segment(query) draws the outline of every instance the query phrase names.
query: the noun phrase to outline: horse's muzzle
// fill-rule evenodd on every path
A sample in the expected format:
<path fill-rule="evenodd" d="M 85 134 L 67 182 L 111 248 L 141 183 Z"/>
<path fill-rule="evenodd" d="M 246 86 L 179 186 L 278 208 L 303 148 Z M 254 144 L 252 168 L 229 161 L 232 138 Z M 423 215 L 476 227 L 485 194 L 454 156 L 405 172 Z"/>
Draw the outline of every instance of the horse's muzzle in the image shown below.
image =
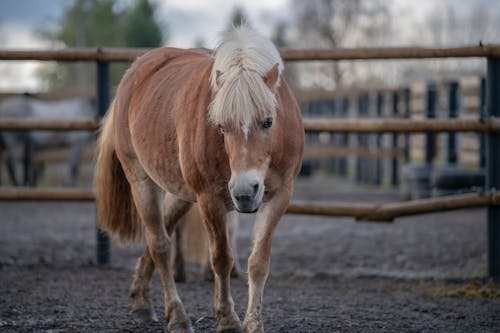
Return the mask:
<path fill-rule="evenodd" d="M 236 175 L 232 175 L 229 185 L 229 189 L 231 197 L 237 211 L 244 213 L 253 213 L 258 210 L 262 200 L 264 191 L 264 185 L 260 173 L 253 171 L 249 171 L 244 173 Z"/>

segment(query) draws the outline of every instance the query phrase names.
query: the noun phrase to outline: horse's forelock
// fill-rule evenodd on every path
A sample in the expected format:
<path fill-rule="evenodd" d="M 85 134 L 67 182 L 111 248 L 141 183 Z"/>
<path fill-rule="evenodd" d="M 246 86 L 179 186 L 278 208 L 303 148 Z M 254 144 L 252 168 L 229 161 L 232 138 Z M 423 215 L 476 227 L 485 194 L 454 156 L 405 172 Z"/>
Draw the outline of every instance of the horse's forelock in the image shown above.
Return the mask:
<path fill-rule="evenodd" d="M 277 107 L 277 100 L 275 94 L 264 82 L 263 78 L 274 65 L 278 63 L 280 74 L 283 67 L 283 63 L 275 46 L 267 39 L 245 27 L 240 27 L 229 33 L 224 37 L 215 52 L 214 63 L 210 78 L 210 84 L 214 93 L 214 97 L 209 110 L 210 121 L 216 124 L 226 126 L 230 125 L 239 126 L 250 123 L 265 116 L 274 115 Z"/>

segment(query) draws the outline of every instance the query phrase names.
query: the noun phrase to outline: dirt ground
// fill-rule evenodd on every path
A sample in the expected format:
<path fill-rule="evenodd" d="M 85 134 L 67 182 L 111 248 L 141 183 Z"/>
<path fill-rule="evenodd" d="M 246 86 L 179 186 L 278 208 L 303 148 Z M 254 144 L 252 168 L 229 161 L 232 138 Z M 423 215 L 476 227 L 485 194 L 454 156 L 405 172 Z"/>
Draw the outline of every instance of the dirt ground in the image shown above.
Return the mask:
<path fill-rule="evenodd" d="M 486 266 L 486 215 L 484 209 L 470 209 L 397 219 L 394 224 L 358 223 L 348 218 L 330 218 L 288 215 L 283 218 L 274 238 L 270 278 L 265 289 L 264 306 L 265 329 L 269 332 L 500 332 L 500 287 L 484 278 Z M 165 320 L 147 326 L 136 324 L 129 315 L 130 307 L 128 291 L 134 265 L 143 248 L 143 243 L 127 248 L 112 247 L 112 265 L 98 268 L 95 264 L 95 207 L 88 203 L 26 203 L 0 202 L 0 332 L 164 332 Z M 386 202 L 400 200 L 399 192 L 365 188 L 361 189 L 344 182 L 317 179 L 298 181 L 295 198 L 363 202 Z M 191 264 L 188 268 L 188 282 L 179 285 L 180 293 L 197 332 L 215 332 L 215 320 L 211 307 L 214 284 L 200 280 L 196 267 Z M 245 215 L 242 219 L 238 236 L 239 260 L 244 268 L 251 242 L 251 216 Z M 247 300 L 247 287 L 244 279 L 232 280 L 232 290 L 238 314 L 243 317 Z M 159 280 L 155 274 L 152 293 L 157 313 L 162 315 L 162 298 Z"/>

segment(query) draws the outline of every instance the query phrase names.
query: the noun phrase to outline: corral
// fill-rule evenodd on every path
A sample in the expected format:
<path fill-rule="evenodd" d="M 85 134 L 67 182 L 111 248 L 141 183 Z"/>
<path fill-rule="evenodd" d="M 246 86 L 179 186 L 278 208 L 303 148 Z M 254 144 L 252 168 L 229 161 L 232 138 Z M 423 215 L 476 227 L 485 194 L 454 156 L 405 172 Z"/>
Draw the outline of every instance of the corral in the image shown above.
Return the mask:
<path fill-rule="evenodd" d="M 336 205 L 296 201 L 289 208 L 289 213 L 335 216 L 352 216 L 360 220 L 392 220 L 399 216 L 461 208 L 487 206 L 488 213 L 478 208 L 399 219 L 392 225 L 355 224 L 351 219 L 313 218 L 287 216 L 280 226 L 275 243 L 272 274 L 266 297 L 271 331 L 295 332 L 312 331 L 316 332 L 373 330 L 396 331 L 424 331 L 430 329 L 464 331 L 494 331 L 500 307 L 498 299 L 447 297 L 461 292 L 454 283 L 464 284 L 464 277 L 484 276 L 488 257 L 489 275 L 498 276 L 498 196 L 494 191 L 448 198 L 389 204 L 400 201 L 399 194 L 392 191 L 365 190 L 347 194 L 342 184 L 301 180 L 297 189 L 296 199 L 341 201 Z M 9 223 L 2 223 L 2 286 L 10 286 L 2 291 L 6 308 L 0 324 L 7 330 L 47 331 L 59 329 L 63 331 L 126 330 L 135 328 L 134 324 L 117 317 L 124 309 L 106 315 L 96 314 L 104 308 L 96 304 L 102 291 L 77 291 L 74 286 L 86 284 L 86 280 L 99 279 L 103 275 L 113 275 L 118 280 L 127 279 L 131 255 L 123 250 L 115 250 L 111 267 L 100 269 L 93 267 L 93 207 L 89 204 L 61 204 L 64 226 L 56 226 L 58 217 L 49 217 L 55 203 L 1 203 Z M 498 119 L 492 118 L 484 120 L 425 121 L 408 123 L 400 120 L 379 122 L 375 121 L 326 120 L 305 122 L 306 131 L 403 132 L 441 132 L 470 131 L 488 133 L 488 189 L 496 189 L 498 180 Z M 315 51 L 283 51 L 285 60 L 323 60 L 473 56 L 488 56 L 488 115 L 496 118 L 499 108 L 498 95 L 491 93 L 498 89 L 499 72 L 498 47 L 473 47 L 453 50 L 400 49 Z M 51 54 L 13 52 L 0 54 L 1 59 L 76 60 L 97 60 L 100 77 L 98 107 L 101 115 L 105 111 L 109 97 L 106 60 L 129 60 L 142 51 L 98 51 L 64 51 Z M 200 290 L 190 281 L 181 291 L 199 329 L 212 326 L 214 318 L 207 310 L 209 294 Z M 72 190 L 44 193 L 31 191 L 9 190 L 2 193 L 2 199 L 93 200 L 92 192 Z M 23 126 L 23 130 L 36 128 L 66 130 L 71 129 L 96 129 L 96 123 L 27 123 L 23 124 L 4 121 L 0 125 L 3 130 Z M 129 303 L 113 299 L 124 296 L 128 281 L 105 290 L 109 309 Z M 317 224 L 317 228 L 300 244 L 296 236 L 304 232 L 303 224 Z M 250 229 L 247 225 L 240 236 L 243 254 L 250 243 Z M 479 296 L 498 296 L 498 290 L 485 284 L 478 289 Z M 98 247 L 105 249 L 98 257 L 98 262 L 107 263 L 106 241 L 101 234 Z M 486 214 L 489 221 L 489 253 L 485 247 L 486 231 L 485 224 Z M 67 283 L 60 292 L 52 285 L 62 277 Z M 244 297 L 244 283 L 236 282 L 236 295 Z M 26 239 L 22 231 L 43 229 Z M 48 310 L 43 304 L 48 299 L 58 304 Z M 305 309 L 311 315 L 304 319 L 304 312 L 293 312 L 293 308 Z M 306 284 L 313 293 L 299 291 L 302 284 Z M 98 290 L 104 286 L 93 281 L 88 284 Z M 33 216 L 25 219 L 19 212 L 32 212 Z M 364 203 L 354 205 L 346 203 L 346 199 Z M 442 280 L 451 277 L 461 277 L 458 281 Z M 37 285 L 33 293 L 25 285 Z M 30 306 L 31 298 L 39 309 Z M 390 311 L 379 309 L 386 304 Z M 63 306 L 74 302 L 74 308 Z M 16 292 L 24 295 L 16 300 Z M 195 300 L 203 294 L 203 302 Z M 335 307 L 343 309 L 335 314 Z M 115 318 L 107 323 L 104 318 Z M 151 326 L 151 331 L 162 330 Z M 439 278 L 438 282 L 426 278 Z M 47 277 L 35 277 L 39 273 Z"/>

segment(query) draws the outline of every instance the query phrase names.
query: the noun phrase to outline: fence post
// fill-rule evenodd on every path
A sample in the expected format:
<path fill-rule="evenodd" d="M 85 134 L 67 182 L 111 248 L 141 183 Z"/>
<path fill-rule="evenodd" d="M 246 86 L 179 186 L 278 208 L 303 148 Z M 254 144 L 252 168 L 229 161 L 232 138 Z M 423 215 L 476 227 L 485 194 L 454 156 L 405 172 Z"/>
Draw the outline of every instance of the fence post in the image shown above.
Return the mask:
<path fill-rule="evenodd" d="M 362 175 L 362 162 L 360 154 L 356 154 L 355 157 L 355 179 L 357 183 L 361 183 L 363 178 Z M 359 119 L 363 117 L 363 115 L 362 96 L 357 94 L 356 99 L 356 115 Z M 358 149 L 362 147 L 362 134 L 355 134 L 356 138 L 356 147 L 354 148 Z"/>
<path fill-rule="evenodd" d="M 368 183 L 370 178 L 368 172 L 368 158 L 361 155 L 357 154 L 356 159 L 356 181 L 360 183 Z M 369 96 L 366 94 L 361 94 L 357 96 L 358 118 L 365 118 L 368 116 L 369 108 L 368 104 L 369 102 Z M 357 148 L 368 148 L 369 134 L 357 134 Z"/>
<path fill-rule="evenodd" d="M 109 106 L 110 100 L 110 67 L 108 62 L 97 61 L 97 82 L 96 89 L 97 101 L 97 110 L 99 118 L 102 118 L 105 114 Z M 97 243 L 97 265 L 105 265 L 110 263 L 110 240 L 107 234 L 106 234 L 97 227 L 96 231 L 97 237 L 96 239 Z"/>
<path fill-rule="evenodd" d="M 483 76 L 480 81 L 480 102 L 479 117 L 482 121 L 486 116 L 486 80 Z M 485 170 L 486 164 L 486 135 L 482 132 L 479 136 L 480 143 L 479 154 L 479 166 L 480 170 Z"/>
<path fill-rule="evenodd" d="M 410 88 L 406 88 L 405 90 L 404 88 L 404 118 L 409 119 L 411 118 L 411 92 Z M 404 159 L 405 163 L 409 163 L 410 161 L 410 135 L 408 134 L 404 134 L 404 149 L 403 147 Z"/>
<path fill-rule="evenodd" d="M 348 157 L 341 157 L 339 163 L 339 172 L 340 176 L 344 177 L 348 177 Z M 349 106 L 349 99 L 345 97 L 341 99 L 341 102 L 340 117 L 345 119 L 348 118 Z M 345 148 L 349 148 L 349 134 L 347 133 L 342 133 L 341 132 L 339 142 L 340 140 L 340 145 L 344 147 Z"/>
<path fill-rule="evenodd" d="M 459 104 L 458 93 L 458 82 L 450 82 L 448 88 L 448 115 L 449 119 L 458 117 Z M 457 133 L 448 133 L 447 158 L 447 162 L 450 164 L 456 164 L 458 159 L 457 156 Z"/>
<path fill-rule="evenodd" d="M 397 186 L 399 181 L 398 168 L 398 160 L 399 156 L 396 155 L 392 157 L 391 168 L 391 183 L 393 186 Z M 399 91 L 395 91 L 392 95 L 392 114 L 394 118 L 397 118 L 399 114 Z M 392 151 L 398 151 L 398 133 L 392 133 Z"/>
<path fill-rule="evenodd" d="M 376 158 L 375 184 L 379 186 L 382 185 L 382 158 L 379 154 Z M 379 91 L 376 96 L 376 114 L 377 118 L 381 119 L 382 117 L 382 113 L 384 101 L 384 96 L 382 91 Z M 376 146 L 378 150 L 382 150 L 382 135 L 384 134 L 378 133 L 376 135 Z"/>
<path fill-rule="evenodd" d="M 494 277 L 500 277 L 500 206 L 489 205 L 487 209 L 488 259 L 488 275 Z M 500 58 L 488 58 L 487 63 L 486 101 L 487 115 L 490 117 L 500 117 L 500 96 L 499 92 L 500 86 Z M 486 140 L 487 178 L 487 190 L 494 191 L 500 188 L 500 154 L 500 133 L 489 132 Z"/>
<path fill-rule="evenodd" d="M 430 119 L 436 118 L 437 89 L 436 84 L 430 83 L 427 87 L 427 106 L 426 117 Z M 430 166 L 433 162 L 435 155 L 435 139 L 436 135 L 433 133 L 426 133 L 425 138 L 426 138 L 425 143 L 426 150 L 425 153 L 425 161 L 426 165 Z"/>

